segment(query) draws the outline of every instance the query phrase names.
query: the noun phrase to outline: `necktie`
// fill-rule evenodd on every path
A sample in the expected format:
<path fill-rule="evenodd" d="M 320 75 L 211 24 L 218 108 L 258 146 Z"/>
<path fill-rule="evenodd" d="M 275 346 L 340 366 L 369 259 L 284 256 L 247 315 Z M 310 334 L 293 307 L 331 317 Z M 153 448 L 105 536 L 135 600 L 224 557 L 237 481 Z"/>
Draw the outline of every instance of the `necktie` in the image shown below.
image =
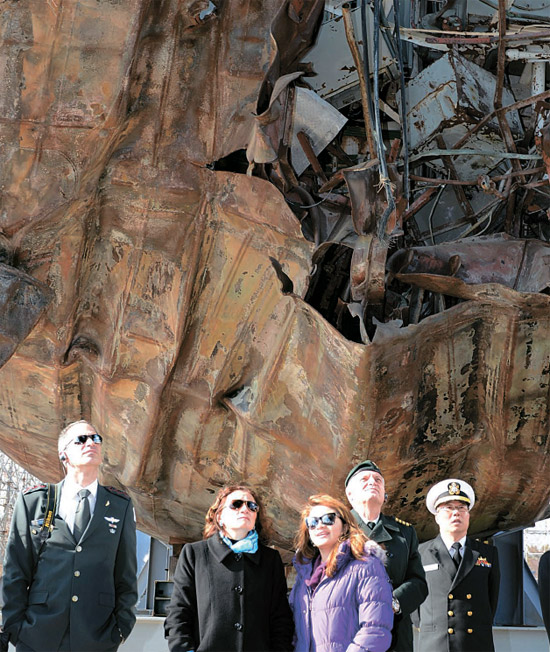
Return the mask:
<path fill-rule="evenodd" d="M 78 492 L 79 500 L 75 513 L 75 516 L 73 532 L 74 537 L 77 542 L 80 540 L 88 524 L 90 517 L 90 507 L 88 497 L 90 495 L 90 491 L 86 489 L 83 489 Z"/>
<path fill-rule="evenodd" d="M 461 560 L 461 555 L 460 550 L 461 546 L 460 542 L 454 542 L 452 545 L 452 549 L 454 549 L 453 561 L 457 570 L 459 568 Z"/>
<path fill-rule="evenodd" d="M 372 532 L 375 526 L 375 522 L 371 521 L 370 520 L 367 524 L 367 527 L 370 532 Z"/>

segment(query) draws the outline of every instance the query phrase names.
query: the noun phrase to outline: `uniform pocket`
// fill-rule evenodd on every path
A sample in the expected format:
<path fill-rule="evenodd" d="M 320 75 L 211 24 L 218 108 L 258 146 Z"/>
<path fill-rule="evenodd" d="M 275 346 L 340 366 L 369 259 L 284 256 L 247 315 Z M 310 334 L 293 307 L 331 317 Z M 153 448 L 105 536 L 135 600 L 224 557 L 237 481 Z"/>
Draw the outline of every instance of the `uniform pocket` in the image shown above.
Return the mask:
<path fill-rule="evenodd" d="M 45 591 L 37 591 L 35 592 L 31 592 L 29 596 L 28 603 L 29 605 L 42 604 L 46 603 L 49 593 Z"/>

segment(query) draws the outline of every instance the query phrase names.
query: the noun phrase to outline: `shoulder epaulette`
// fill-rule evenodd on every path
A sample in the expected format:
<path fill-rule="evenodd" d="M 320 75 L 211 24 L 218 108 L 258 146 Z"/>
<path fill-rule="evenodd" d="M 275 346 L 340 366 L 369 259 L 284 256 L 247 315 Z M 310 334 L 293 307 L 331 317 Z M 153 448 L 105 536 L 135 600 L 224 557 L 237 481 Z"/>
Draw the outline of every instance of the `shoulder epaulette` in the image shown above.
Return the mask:
<path fill-rule="evenodd" d="M 394 517 L 395 521 L 406 526 L 412 527 L 412 524 L 397 517 Z"/>
<path fill-rule="evenodd" d="M 35 491 L 48 489 L 46 484 L 39 484 L 30 487 L 24 490 L 23 489 L 23 494 L 28 494 L 33 492 Z"/>
<path fill-rule="evenodd" d="M 115 495 L 119 496 L 128 500 L 130 500 L 130 496 L 128 494 L 121 490 L 117 488 L 110 486 L 105 486 L 105 489 L 111 493 Z"/>

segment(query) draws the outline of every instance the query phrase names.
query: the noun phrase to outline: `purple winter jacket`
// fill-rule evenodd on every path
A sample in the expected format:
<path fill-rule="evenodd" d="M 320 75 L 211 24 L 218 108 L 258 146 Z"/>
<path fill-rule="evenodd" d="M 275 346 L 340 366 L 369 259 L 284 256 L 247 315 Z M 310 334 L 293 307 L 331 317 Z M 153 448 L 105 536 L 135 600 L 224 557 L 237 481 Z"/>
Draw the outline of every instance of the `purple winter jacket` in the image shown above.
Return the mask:
<path fill-rule="evenodd" d="M 295 627 L 294 652 L 386 652 L 390 646 L 393 621 L 392 598 L 392 588 L 382 560 L 386 556 L 384 551 L 376 542 L 366 541 L 364 560 L 353 559 L 348 542 L 341 543 L 336 573 L 330 578 L 325 576 L 311 595 L 310 589 L 304 582 L 311 577 L 312 561 L 302 565 L 294 559 L 297 577 L 289 598 L 294 617 Z"/>

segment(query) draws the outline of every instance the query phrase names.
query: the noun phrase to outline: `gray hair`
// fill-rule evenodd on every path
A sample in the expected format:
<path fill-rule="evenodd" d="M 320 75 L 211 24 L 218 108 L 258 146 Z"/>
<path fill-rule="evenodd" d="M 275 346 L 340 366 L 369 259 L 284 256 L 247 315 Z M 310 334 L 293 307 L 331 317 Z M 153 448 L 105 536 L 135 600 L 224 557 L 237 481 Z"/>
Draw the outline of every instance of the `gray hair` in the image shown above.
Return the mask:
<path fill-rule="evenodd" d="M 69 424 L 63 428 L 59 435 L 58 440 L 58 453 L 62 453 L 65 449 L 70 441 L 70 432 L 74 426 L 82 424 L 86 424 L 93 428 L 96 433 L 98 432 L 94 425 L 86 420 L 79 420 Z"/>

